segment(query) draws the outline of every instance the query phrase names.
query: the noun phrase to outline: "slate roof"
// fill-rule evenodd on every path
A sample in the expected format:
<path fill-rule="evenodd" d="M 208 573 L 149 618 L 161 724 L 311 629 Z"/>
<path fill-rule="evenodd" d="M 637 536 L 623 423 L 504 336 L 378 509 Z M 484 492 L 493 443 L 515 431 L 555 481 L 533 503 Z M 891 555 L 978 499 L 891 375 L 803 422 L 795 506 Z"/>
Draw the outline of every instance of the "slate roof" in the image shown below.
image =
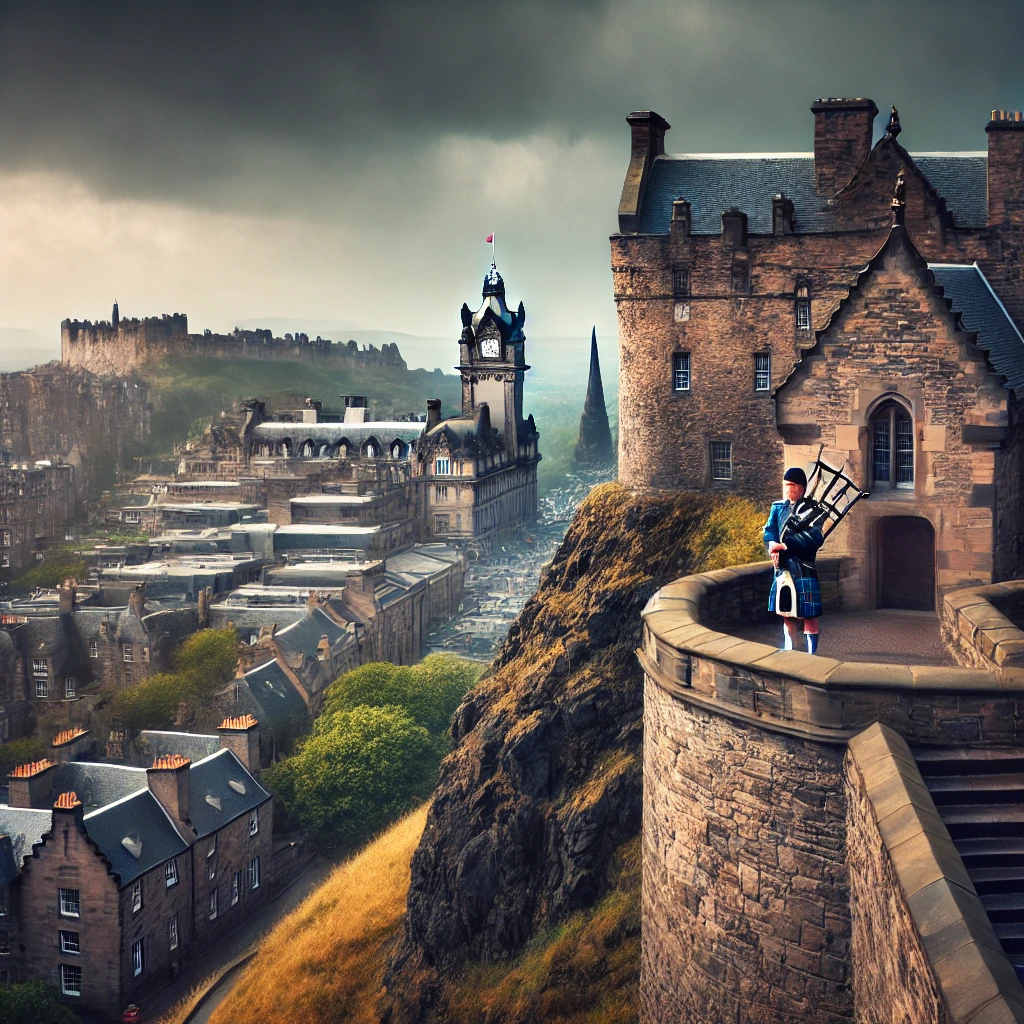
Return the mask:
<path fill-rule="evenodd" d="M 303 720 L 309 716 L 305 702 L 283 670 L 276 661 L 269 661 L 245 673 L 244 681 L 264 712 L 263 720 L 275 731 L 287 728 L 291 722 Z"/>
<path fill-rule="evenodd" d="M 148 787 L 145 769 L 125 765 L 100 762 L 70 761 L 57 766 L 53 787 L 53 793 L 74 791 L 87 811 L 113 803 Z"/>
<path fill-rule="evenodd" d="M 754 234 L 772 234 L 772 198 L 782 192 L 794 203 L 794 222 L 797 233 L 820 233 L 836 229 L 835 217 L 826 207 L 826 199 L 815 191 L 813 154 L 704 155 L 660 155 L 654 162 L 644 194 L 639 220 L 640 233 L 666 234 L 669 230 L 672 202 L 682 197 L 691 203 L 691 232 L 698 235 L 721 234 L 721 213 L 735 205 L 748 215 L 748 230 Z M 987 156 L 974 153 L 911 154 L 914 163 L 945 201 L 959 227 L 984 227 L 987 222 Z"/>
<path fill-rule="evenodd" d="M 941 285 L 947 298 L 952 300 L 952 311 L 959 314 L 965 328 L 977 333 L 977 344 L 988 352 L 989 360 L 995 370 L 1006 378 L 1006 386 L 1024 396 L 1024 339 L 1007 313 L 982 271 L 977 265 L 928 264 L 937 284 Z"/>
<path fill-rule="evenodd" d="M 143 730 L 138 737 L 148 745 L 148 760 L 167 754 L 180 754 L 195 762 L 211 755 L 221 748 L 219 735 L 204 735 L 169 731 Z"/>
<path fill-rule="evenodd" d="M 189 817 L 200 838 L 208 835 L 270 799 L 270 795 L 244 767 L 231 750 L 223 749 L 209 757 L 192 764 L 190 772 L 190 792 Z M 232 781 L 241 784 L 246 792 L 240 793 L 228 784 Z M 219 802 L 219 808 L 206 797 Z"/>
<path fill-rule="evenodd" d="M 181 836 L 158 801 L 148 788 L 84 815 L 83 822 L 88 834 L 111 864 L 113 870 L 119 877 L 122 887 L 165 861 L 188 851 L 189 845 Z M 141 844 L 140 856 L 136 858 L 122 842 L 127 837 Z"/>
<path fill-rule="evenodd" d="M 30 855 L 32 846 L 41 841 L 42 837 L 51 827 L 51 810 L 43 810 L 16 808 L 3 804 L 0 807 L 0 835 L 8 835 L 12 841 L 13 862 L 16 873 L 20 872 L 24 857 Z M 0 876 L 0 884 L 10 880 Z M 5 869 L 0 863 L 0 872 Z M 10 870 L 10 862 L 5 870 Z"/>
<path fill-rule="evenodd" d="M 332 646 L 347 634 L 347 630 L 337 624 L 321 608 L 315 608 L 298 621 L 275 633 L 275 640 L 282 649 L 295 653 L 315 656 L 321 637 L 326 634 Z"/>

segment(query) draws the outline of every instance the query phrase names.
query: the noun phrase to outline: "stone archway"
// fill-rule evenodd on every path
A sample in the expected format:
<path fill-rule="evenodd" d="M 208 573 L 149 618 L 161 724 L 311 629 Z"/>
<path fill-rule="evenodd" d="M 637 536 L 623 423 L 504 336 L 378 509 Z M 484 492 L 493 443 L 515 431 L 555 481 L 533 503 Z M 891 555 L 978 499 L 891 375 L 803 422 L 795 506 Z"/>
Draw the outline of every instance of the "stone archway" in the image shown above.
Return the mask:
<path fill-rule="evenodd" d="M 932 611 L 935 607 L 935 531 L 928 520 L 918 516 L 887 516 L 878 520 L 878 607 Z"/>

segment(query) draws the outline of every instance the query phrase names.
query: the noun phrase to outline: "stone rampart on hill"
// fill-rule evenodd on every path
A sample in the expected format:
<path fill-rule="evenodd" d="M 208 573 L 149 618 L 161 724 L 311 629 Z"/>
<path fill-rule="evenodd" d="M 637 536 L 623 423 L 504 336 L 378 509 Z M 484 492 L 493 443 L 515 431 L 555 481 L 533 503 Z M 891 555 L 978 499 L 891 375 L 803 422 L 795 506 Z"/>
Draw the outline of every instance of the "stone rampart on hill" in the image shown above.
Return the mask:
<path fill-rule="evenodd" d="M 1024 993 L 991 931 L 970 938 L 973 911 L 963 901 L 976 895 L 906 745 L 943 750 L 1017 746 L 1024 705 L 1024 670 L 1003 665 L 989 669 L 850 663 L 745 641 L 707 626 L 764 617 L 773 569 L 765 562 L 683 578 L 661 589 L 647 605 L 641 659 L 645 675 L 643 851 L 643 943 L 640 996 L 642 1021 L 803 1020 L 832 1024 L 852 1020 L 908 1020 L 913 1024 L 967 1020 L 984 1003 L 998 998 L 1024 1013 Z M 907 964 L 897 980 L 879 975 L 865 950 L 866 934 L 876 925 L 875 939 Z M 898 766 L 882 777 L 862 754 L 876 734 L 893 738 Z M 865 1015 L 864 1009 L 886 990 L 910 1015 Z M 945 871 L 967 895 L 942 903 L 942 886 L 924 893 Z M 988 980 L 973 989 L 959 978 L 981 956 Z M 836 582 L 824 605 L 841 605 L 844 573 L 824 559 Z M 933 837 L 909 860 L 898 846 L 921 835 Z M 954 932 L 964 931 L 963 953 L 942 943 Z M 915 970 L 929 983 L 913 992 L 906 991 Z M 894 849 L 879 852 L 872 828 Z M 876 882 L 895 879 L 892 892 L 878 892 Z"/>
<path fill-rule="evenodd" d="M 311 339 L 301 333 L 276 337 L 267 329 L 235 330 L 229 334 L 189 334 L 186 314 L 175 313 L 140 319 L 119 319 L 116 323 L 66 320 L 61 323 L 61 362 L 66 366 L 85 369 L 100 375 L 126 376 L 149 363 L 169 358 L 206 357 L 226 359 L 289 359 L 306 360 L 317 365 L 339 364 L 359 368 L 408 368 L 396 344 L 385 344 L 379 349 L 371 344 L 361 350 L 355 341 L 341 343 L 318 337 Z"/>

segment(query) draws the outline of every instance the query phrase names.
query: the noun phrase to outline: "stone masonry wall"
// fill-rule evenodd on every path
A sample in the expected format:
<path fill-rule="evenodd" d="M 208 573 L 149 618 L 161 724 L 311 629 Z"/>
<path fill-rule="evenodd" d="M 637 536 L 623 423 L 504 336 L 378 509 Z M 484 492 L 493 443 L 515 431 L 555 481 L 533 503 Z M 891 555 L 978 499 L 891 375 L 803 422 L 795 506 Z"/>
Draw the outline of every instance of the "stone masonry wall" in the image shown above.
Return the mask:
<path fill-rule="evenodd" d="M 853 1019 L 850 923 L 844 853 L 846 811 L 842 786 L 842 748 L 785 737 L 686 705 L 649 682 L 645 687 L 644 746 L 643 948 L 641 970 L 641 1015 L 645 1021 L 738 1022 L 799 1020 L 832 1024 Z"/>

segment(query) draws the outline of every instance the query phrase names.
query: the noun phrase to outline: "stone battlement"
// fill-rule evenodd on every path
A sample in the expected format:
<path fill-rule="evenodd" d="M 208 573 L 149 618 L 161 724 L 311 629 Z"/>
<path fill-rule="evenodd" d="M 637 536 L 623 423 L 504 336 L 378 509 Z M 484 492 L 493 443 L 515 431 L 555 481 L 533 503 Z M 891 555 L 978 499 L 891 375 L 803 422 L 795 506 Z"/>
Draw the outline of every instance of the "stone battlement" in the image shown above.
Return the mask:
<path fill-rule="evenodd" d="M 397 344 L 385 344 L 379 349 L 372 344 L 362 348 L 354 341 L 336 342 L 318 336 L 312 340 L 302 332 L 275 337 L 270 329 L 235 330 L 229 334 L 216 334 L 207 329 L 201 334 L 189 333 L 187 315 L 178 313 L 139 319 L 114 317 L 111 321 L 64 320 L 61 325 L 61 361 L 64 366 L 83 369 L 102 375 L 126 376 L 150 362 L 172 357 L 202 356 L 229 359 L 299 359 L 321 364 L 344 362 L 351 366 L 407 369 Z"/>

